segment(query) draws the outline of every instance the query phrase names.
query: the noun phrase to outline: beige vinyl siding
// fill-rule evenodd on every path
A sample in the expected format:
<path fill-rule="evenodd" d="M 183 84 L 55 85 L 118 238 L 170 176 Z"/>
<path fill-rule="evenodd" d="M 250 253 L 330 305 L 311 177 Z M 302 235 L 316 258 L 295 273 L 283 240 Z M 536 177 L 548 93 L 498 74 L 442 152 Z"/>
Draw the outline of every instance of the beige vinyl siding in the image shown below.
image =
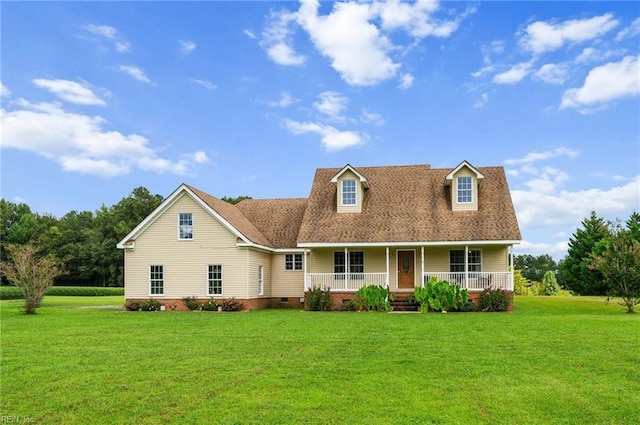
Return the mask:
<path fill-rule="evenodd" d="M 347 170 L 338 178 L 337 183 L 337 213 L 360 213 L 362 209 L 362 202 L 364 191 L 362 185 L 358 176 L 352 172 Z M 356 192 L 356 205 L 348 205 L 346 206 L 342 205 L 342 180 L 355 180 Z"/>
<path fill-rule="evenodd" d="M 164 265 L 164 298 L 181 298 L 187 296 L 207 297 L 207 265 L 220 263 L 223 267 L 223 290 L 222 297 L 232 297 L 245 298 L 247 294 L 247 279 L 245 270 L 247 265 L 247 249 L 236 248 L 236 237 L 203 209 L 188 194 L 184 194 L 172 205 L 135 240 L 135 250 L 125 250 L 125 298 L 149 298 L 149 265 Z M 193 240 L 178 240 L 178 214 L 188 212 L 193 213 Z"/>
<path fill-rule="evenodd" d="M 475 174 L 468 167 L 464 166 L 454 175 L 451 185 L 451 189 L 452 195 L 451 199 L 452 203 L 452 208 L 454 211 L 471 210 L 478 210 L 478 201 L 477 197 L 478 193 L 478 182 Z M 458 185 L 457 178 L 459 177 L 471 177 L 472 197 L 472 203 L 458 203 Z"/>
<path fill-rule="evenodd" d="M 482 268 L 483 272 L 504 272 L 508 271 L 508 246 L 479 246 L 469 245 L 469 249 L 480 249 L 482 252 Z M 464 246 L 449 247 L 425 248 L 425 272 L 449 272 L 450 268 L 450 250 L 455 249 L 464 249 Z"/>
<path fill-rule="evenodd" d="M 289 271 L 285 270 L 285 257 L 286 253 L 277 253 L 272 255 L 271 260 L 271 276 L 272 282 L 271 297 L 277 298 L 284 297 L 300 297 L 304 296 L 304 253 L 298 253 L 303 255 L 303 271 Z"/>
<path fill-rule="evenodd" d="M 247 290 L 245 298 L 255 298 L 270 297 L 271 287 L 271 261 L 269 252 L 260 251 L 253 249 L 248 249 L 246 253 L 248 263 L 247 268 L 248 272 L 247 281 Z M 258 270 L 260 265 L 264 267 L 263 272 L 264 291 L 262 295 L 259 294 L 259 275 Z"/>

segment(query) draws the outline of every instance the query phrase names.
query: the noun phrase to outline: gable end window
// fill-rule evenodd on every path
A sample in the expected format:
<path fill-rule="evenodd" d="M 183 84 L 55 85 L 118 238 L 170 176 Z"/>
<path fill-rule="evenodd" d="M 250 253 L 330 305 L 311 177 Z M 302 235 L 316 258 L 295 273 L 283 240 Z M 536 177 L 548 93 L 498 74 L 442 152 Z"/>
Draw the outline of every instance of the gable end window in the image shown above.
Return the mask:
<path fill-rule="evenodd" d="M 222 265 L 208 265 L 208 284 L 207 293 L 209 296 L 216 295 L 222 295 L 223 274 L 222 269 Z"/>
<path fill-rule="evenodd" d="M 303 271 L 303 259 L 302 254 L 285 254 L 285 271 Z"/>
<path fill-rule="evenodd" d="M 149 275 L 150 295 L 164 295 L 164 274 L 163 265 L 150 265 L 149 271 Z"/>
<path fill-rule="evenodd" d="M 356 180 L 342 180 L 342 205 L 356 205 Z"/>
<path fill-rule="evenodd" d="M 471 203 L 473 199 L 472 194 L 472 177 L 465 176 L 467 177 L 457 177 L 457 203 Z"/>
<path fill-rule="evenodd" d="M 189 240 L 193 239 L 193 213 L 179 213 L 178 234 L 178 238 L 181 240 Z"/>

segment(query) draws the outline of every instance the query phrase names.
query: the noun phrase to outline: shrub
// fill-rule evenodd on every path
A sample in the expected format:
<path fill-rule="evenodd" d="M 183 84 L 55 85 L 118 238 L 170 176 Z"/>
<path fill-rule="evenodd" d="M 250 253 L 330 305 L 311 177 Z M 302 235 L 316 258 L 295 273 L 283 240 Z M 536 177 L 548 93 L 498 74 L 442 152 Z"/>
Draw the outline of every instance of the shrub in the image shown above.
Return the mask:
<path fill-rule="evenodd" d="M 332 300 L 330 294 L 330 288 L 327 288 L 327 290 L 323 290 L 322 288 L 313 286 L 313 288 L 309 288 L 306 295 L 308 309 L 312 311 L 327 311 L 331 310 L 332 306 Z"/>
<path fill-rule="evenodd" d="M 355 311 L 357 306 L 356 305 L 355 301 L 351 299 L 346 299 L 348 300 L 343 300 L 340 306 L 340 310 L 343 311 Z"/>
<path fill-rule="evenodd" d="M 393 294 L 389 294 L 389 288 L 381 285 L 368 285 L 360 288 L 357 292 L 355 298 L 355 304 L 359 310 L 372 311 L 391 311 L 392 309 L 390 302 L 390 298 L 393 299 Z"/>
<path fill-rule="evenodd" d="M 220 307 L 221 305 L 223 311 L 241 311 L 244 307 L 242 303 L 236 299 L 235 298 L 231 298 L 229 299 L 225 299 L 220 303 Z"/>
<path fill-rule="evenodd" d="M 561 289 L 558 283 L 554 271 L 548 271 L 543 275 L 542 281 L 538 290 L 538 295 L 551 296 L 556 295 Z"/>
<path fill-rule="evenodd" d="M 203 311 L 217 311 L 218 307 L 218 305 L 216 301 L 212 299 L 209 299 L 201 304 L 200 306 Z"/>
<path fill-rule="evenodd" d="M 201 305 L 196 296 L 191 297 L 187 296 L 189 297 L 183 297 L 183 302 L 187 308 L 188 309 L 192 311 L 201 309 Z"/>
<path fill-rule="evenodd" d="M 154 299 L 149 299 L 151 300 L 144 301 L 140 303 L 140 310 L 145 311 L 155 311 L 160 310 L 160 308 L 162 304 L 158 301 Z"/>
<path fill-rule="evenodd" d="M 52 286 L 46 295 L 59 296 L 120 296 L 124 295 L 124 288 L 120 287 L 83 287 L 61 286 Z"/>
<path fill-rule="evenodd" d="M 433 311 L 437 312 L 444 311 L 475 311 L 475 306 L 470 302 L 467 290 L 443 280 L 439 280 L 434 276 L 422 287 L 414 287 L 414 293 L 413 300 L 420 304 L 419 311 L 424 312 Z"/>
<path fill-rule="evenodd" d="M 506 311 L 509 305 L 509 291 L 505 289 L 494 289 L 490 286 L 485 290 L 483 291 L 481 299 L 480 304 L 482 311 Z"/>
<path fill-rule="evenodd" d="M 128 300 L 125 305 L 125 309 L 128 311 L 138 311 L 140 308 L 140 303 L 141 302 Z"/>
<path fill-rule="evenodd" d="M 20 299 L 24 298 L 23 292 L 19 287 L 13 286 L 0 286 L 0 300 L 7 300 Z"/>

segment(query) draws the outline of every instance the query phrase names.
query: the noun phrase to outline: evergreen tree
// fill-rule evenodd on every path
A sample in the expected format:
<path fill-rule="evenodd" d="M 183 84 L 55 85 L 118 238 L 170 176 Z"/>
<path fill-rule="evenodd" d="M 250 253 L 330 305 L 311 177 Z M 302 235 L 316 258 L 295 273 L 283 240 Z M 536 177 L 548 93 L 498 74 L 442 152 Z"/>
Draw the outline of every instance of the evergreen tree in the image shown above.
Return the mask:
<path fill-rule="evenodd" d="M 596 215 L 595 211 L 592 211 L 589 217 L 582 221 L 582 228 L 579 228 L 569 241 L 569 247 L 567 255 L 561 264 L 561 271 L 562 282 L 565 288 L 573 291 L 581 295 L 604 295 L 608 292 L 608 287 L 600 271 L 590 268 L 592 261 L 592 254 L 599 243 L 606 240 L 610 235 L 610 231 L 604 220 Z"/>

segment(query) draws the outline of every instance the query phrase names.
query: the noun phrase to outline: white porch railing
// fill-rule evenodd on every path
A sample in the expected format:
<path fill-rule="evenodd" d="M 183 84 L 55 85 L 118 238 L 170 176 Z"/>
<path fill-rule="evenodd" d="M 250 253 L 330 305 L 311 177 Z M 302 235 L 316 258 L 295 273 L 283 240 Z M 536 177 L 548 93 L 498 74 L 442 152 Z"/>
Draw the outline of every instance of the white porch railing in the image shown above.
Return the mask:
<path fill-rule="evenodd" d="M 362 287 L 372 285 L 387 286 L 387 273 L 307 273 L 305 277 L 305 288 L 311 288 L 316 287 L 326 291 L 329 287 L 331 290 L 348 291 L 356 291 Z"/>
<path fill-rule="evenodd" d="M 471 291 L 486 289 L 489 285 L 494 289 L 502 289 L 513 290 L 513 285 L 512 274 L 508 272 L 425 272 L 423 278 L 423 282 L 428 282 L 433 276 L 440 280 L 444 280 L 450 283 L 459 285 L 463 289 L 467 289 Z"/>

